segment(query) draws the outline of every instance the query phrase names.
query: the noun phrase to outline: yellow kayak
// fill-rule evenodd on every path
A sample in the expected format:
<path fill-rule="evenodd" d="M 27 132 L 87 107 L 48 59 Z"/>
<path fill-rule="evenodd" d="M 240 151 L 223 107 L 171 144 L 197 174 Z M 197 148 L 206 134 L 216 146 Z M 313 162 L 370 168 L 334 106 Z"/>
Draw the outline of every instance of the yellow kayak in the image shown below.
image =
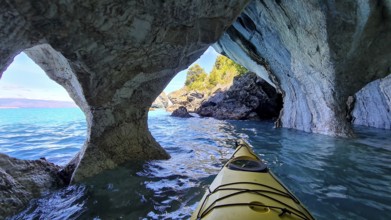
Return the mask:
<path fill-rule="evenodd" d="M 250 220 L 254 219 L 261 220 L 285 220 L 296 219 L 312 220 L 314 219 L 306 209 L 270 171 L 267 167 L 254 153 L 249 145 L 242 140 L 238 142 L 238 146 L 232 157 L 224 166 L 214 180 L 201 200 L 191 218 L 193 220 L 201 219 L 204 220 Z"/>

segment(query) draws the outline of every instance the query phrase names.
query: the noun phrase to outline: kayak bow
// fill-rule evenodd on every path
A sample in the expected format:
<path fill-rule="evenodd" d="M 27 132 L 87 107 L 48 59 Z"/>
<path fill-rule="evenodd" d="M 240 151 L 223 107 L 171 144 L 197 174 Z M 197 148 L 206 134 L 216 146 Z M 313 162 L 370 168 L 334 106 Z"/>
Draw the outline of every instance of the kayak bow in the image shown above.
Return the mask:
<path fill-rule="evenodd" d="M 242 219 L 243 220 L 262 219 L 279 220 L 284 219 L 288 220 L 293 219 L 313 220 L 314 219 L 304 206 L 298 200 L 271 172 L 267 167 L 252 150 L 249 144 L 240 139 L 236 150 L 231 158 L 223 167 L 214 180 L 201 200 L 191 218 L 193 220 L 209 220 L 213 219 L 218 220 Z"/>

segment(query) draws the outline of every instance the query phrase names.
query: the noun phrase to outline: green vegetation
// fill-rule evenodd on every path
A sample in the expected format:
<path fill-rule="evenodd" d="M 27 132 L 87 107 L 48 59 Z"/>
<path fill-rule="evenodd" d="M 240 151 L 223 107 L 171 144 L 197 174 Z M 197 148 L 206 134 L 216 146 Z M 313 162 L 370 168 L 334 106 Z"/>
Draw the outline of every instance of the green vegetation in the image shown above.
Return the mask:
<path fill-rule="evenodd" d="M 192 66 L 191 66 L 188 71 L 185 83 L 185 86 L 191 90 L 204 90 L 208 87 L 207 82 L 208 75 L 206 73 L 204 69 L 197 64 L 196 64 Z"/>
<path fill-rule="evenodd" d="M 218 85 L 226 85 L 232 83 L 234 77 L 246 73 L 248 70 L 225 56 L 219 55 L 217 58 L 213 68 L 211 72 L 208 75 L 203 68 L 196 64 L 190 67 L 187 73 L 186 81 L 185 82 L 185 86 L 187 90 L 193 90 L 204 91 L 209 90 L 213 88 Z"/>

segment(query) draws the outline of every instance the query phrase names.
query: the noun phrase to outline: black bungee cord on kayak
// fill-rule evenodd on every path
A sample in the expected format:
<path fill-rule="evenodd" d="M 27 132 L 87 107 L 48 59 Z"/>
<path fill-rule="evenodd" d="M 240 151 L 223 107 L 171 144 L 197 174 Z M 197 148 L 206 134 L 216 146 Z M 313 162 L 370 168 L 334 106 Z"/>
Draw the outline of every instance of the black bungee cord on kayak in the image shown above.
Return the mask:
<path fill-rule="evenodd" d="M 272 193 L 287 197 L 291 199 L 295 202 L 299 204 L 301 203 L 293 196 L 293 195 L 288 192 L 285 192 L 281 190 L 271 186 L 264 184 L 252 182 L 231 182 L 233 183 L 229 183 L 220 185 L 213 190 L 213 192 L 208 188 L 209 192 L 212 193 L 216 192 L 220 190 L 226 190 L 228 188 L 224 188 L 222 189 L 222 187 L 225 187 L 239 184 L 243 184 L 259 186 L 263 187 L 268 188 L 275 191 L 260 190 L 258 191 L 263 191 Z M 232 188 L 237 190 L 239 189 L 244 190 L 240 188 Z"/>
<path fill-rule="evenodd" d="M 272 206 L 266 205 L 257 204 L 245 203 L 235 203 L 233 204 L 227 204 L 217 205 L 215 206 L 211 209 L 205 212 L 204 211 L 202 216 L 197 217 L 197 220 L 200 220 L 210 212 L 214 209 L 221 208 L 236 206 L 250 206 L 248 205 L 262 207 L 273 209 L 278 209 L 282 211 L 279 215 L 280 217 L 287 213 L 290 214 L 296 215 L 298 217 L 304 220 L 310 220 L 309 218 L 305 217 L 302 216 L 292 212 L 287 209 L 283 207 Z"/>
<path fill-rule="evenodd" d="M 215 209 L 227 207 L 242 206 L 248 206 L 252 209 L 256 210 L 256 207 L 261 207 L 266 209 L 264 210 L 273 210 L 281 213 L 275 213 L 280 217 L 288 214 L 299 218 L 303 220 L 309 220 L 313 219 L 306 215 L 310 215 L 306 209 L 303 211 L 291 206 L 289 203 L 284 202 L 279 199 L 275 198 L 275 195 L 282 197 L 288 198 L 293 202 L 299 205 L 301 205 L 299 201 L 285 186 L 280 183 L 280 185 L 284 190 L 265 184 L 254 182 L 243 181 L 241 182 L 233 182 L 220 185 L 212 190 L 208 186 L 208 191 L 200 206 L 196 216 L 197 219 L 202 219 Z M 279 183 L 278 179 L 271 173 L 267 167 L 257 155 L 249 149 L 246 153 L 251 156 L 242 155 L 235 158 L 236 151 L 237 153 L 242 147 L 250 147 L 246 144 L 239 141 L 236 144 L 237 148 L 227 164 L 222 169 L 225 167 L 232 170 L 262 173 L 267 173 Z M 274 205 L 269 205 L 258 202 L 235 202 L 235 198 L 232 203 L 224 204 L 217 204 L 226 199 L 241 195 L 247 193 L 263 197 L 277 204 Z M 225 191 L 221 194 L 227 194 L 211 201 L 207 206 L 207 202 L 214 193 Z M 239 188 L 241 184 L 248 185 L 252 185 L 254 189 L 249 189 Z"/>
<path fill-rule="evenodd" d="M 304 220 L 309 220 L 304 213 L 279 200 L 264 194 L 265 193 L 271 193 L 287 197 L 293 199 L 296 203 L 300 202 L 289 194 L 269 186 L 266 186 L 278 192 L 266 190 L 252 190 L 237 188 L 220 188 L 228 185 L 241 184 L 248 184 L 248 182 L 236 182 L 234 183 L 226 184 L 218 187 L 210 193 L 208 194 L 206 198 L 203 202 L 197 216 L 198 219 L 201 219 L 213 210 L 217 208 L 227 207 L 232 206 L 256 206 L 268 208 L 281 210 L 280 217 L 287 213 L 292 214 Z M 254 193 L 260 196 L 262 196 L 277 202 L 285 206 L 285 207 L 274 206 L 258 204 L 250 203 L 235 203 L 219 205 L 214 205 L 218 202 L 227 198 L 238 195 L 244 193 Z M 207 199 L 214 193 L 218 191 L 223 191 L 225 190 L 236 190 L 238 191 L 217 199 L 210 204 L 205 210 L 201 212 L 204 206 Z M 262 183 L 258 185 L 263 185 Z M 289 209 L 285 208 L 288 207 Z"/>

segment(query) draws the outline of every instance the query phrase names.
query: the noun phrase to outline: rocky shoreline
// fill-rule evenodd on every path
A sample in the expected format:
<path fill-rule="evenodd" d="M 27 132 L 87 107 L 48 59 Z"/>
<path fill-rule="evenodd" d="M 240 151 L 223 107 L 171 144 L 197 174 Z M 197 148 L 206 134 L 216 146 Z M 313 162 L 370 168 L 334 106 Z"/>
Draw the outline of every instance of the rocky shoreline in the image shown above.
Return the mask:
<path fill-rule="evenodd" d="M 276 90 L 276 89 L 254 73 L 250 72 L 243 75 L 235 77 L 232 83 L 224 86 L 218 85 L 209 92 L 202 92 L 194 90 L 187 90 L 185 87 L 179 90 L 166 95 L 164 94 L 159 97 L 156 102 L 161 103 L 171 103 L 164 107 L 168 112 L 173 112 L 172 116 L 183 117 L 191 117 L 187 112 L 196 113 L 202 117 L 212 117 L 218 119 L 225 120 L 229 119 L 234 120 L 273 120 L 277 119 L 282 108 L 282 96 Z"/>
<path fill-rule="evenodd" d="M 48 193 L 52 190 L 57 189 L 66 185 L 66 180 L 63 178 L 62 167 L 59 166 L 47 161 L 46 159 L 42 158 L 38 160 L 23 160 L 11 157 L 0 153 L 0 219 L 4 219 L 8 216 L 15 214 L 23 209 L 28 204 L 31 199 L 40 197 Z"/>
<path fill-rule="evenodd" d="M 233 84 L 225 91 L 220 90 L 216 92 L 203 102 L 196 112 L 203 117 L 213 117 L 217 119 L 249 120 L 275 119 L 277 118 L 282 107 L 282 99 L 281 94 L 278 94 L 275 88 L 274 88 L 254 73 L 250 72 L 242 76 L 239 76 L 234 79 Z"/>

